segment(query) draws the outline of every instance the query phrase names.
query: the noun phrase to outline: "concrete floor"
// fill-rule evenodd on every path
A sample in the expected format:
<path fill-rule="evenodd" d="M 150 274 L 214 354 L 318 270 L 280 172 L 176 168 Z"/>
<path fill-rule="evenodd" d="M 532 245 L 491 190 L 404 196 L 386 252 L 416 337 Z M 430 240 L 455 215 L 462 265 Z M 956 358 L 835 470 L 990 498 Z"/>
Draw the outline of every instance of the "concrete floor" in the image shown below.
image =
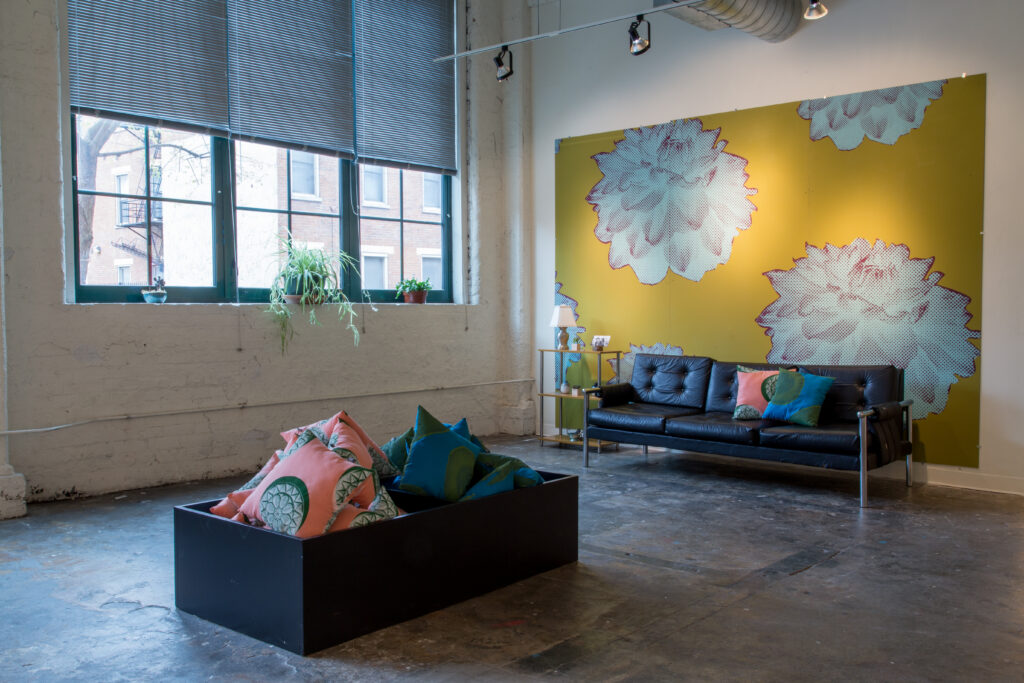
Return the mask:
<path fill-rule="evenodd" d="M 395 680 L 526 680 L 559 676 L 570 680 L 907 681 L 1024 681 L 1024 498 L 931 486 L 905 487 L 899 482 L 872 480 L 870 509 L 858 509 L 855 475 L 675 453 L 641 454 L 637 448 L 605 453 L 584 473 L 578 450 L 544 447 L 520 436 L 485 439 L 495 451 L 516 455 L 541 468 L 580 475 L 579 562 L 480 597 L 303 658 L 174 610 L 171 506 L 217 497 L 245 478 L 170 486 L 85 500 L 30 505 L 28 518 L 0 522 L 0 681 Z"/>

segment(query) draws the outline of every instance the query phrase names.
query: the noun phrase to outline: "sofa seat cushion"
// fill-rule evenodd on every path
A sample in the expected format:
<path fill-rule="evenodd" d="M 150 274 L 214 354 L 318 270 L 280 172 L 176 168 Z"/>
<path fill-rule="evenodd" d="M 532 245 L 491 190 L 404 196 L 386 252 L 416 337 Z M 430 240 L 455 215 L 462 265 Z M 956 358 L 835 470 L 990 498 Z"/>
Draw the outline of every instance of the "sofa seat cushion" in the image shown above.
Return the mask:
<path fill-rule="evenodd" d="M 795 450 L 828 452 L 858 455 L 860 448 L 858 424 L 839 423 L 814 427 L 794 425 L 784 425 L 765 427 L 760 430 L 759 441 L 761 446 Z M 871 433 L 868 433 L 868 448 L 872 447 Z"/>
<path fill-rule="evenodd" d="M 735 420 L 732 413 L 712 412 L 666 419 L 665 433 L 672 436 L 753 445 L 757 444 L 759 428 L 766 423 L 762 420 Z"/>
<path fill-rule="evenodd" d="M 632 403 L 625 405 L 594 409 L 589 412 L 589 423 L 593 426 L 615 429 L 653 433 L 664 433 L 666 419 L 675 417 L 702 413 L 702 409 L 650 403 Z"/>

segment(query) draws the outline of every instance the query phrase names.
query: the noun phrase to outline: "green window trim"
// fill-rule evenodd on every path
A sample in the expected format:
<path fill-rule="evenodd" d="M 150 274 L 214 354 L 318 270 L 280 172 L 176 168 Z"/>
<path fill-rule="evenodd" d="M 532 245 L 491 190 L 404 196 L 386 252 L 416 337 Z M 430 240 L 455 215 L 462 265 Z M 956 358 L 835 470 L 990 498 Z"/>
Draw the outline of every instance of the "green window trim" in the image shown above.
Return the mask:
<path fill-rule="evenodd" d="M 293 210 L 292 205 L 290 152 L 286 161 L 288 210 L 233 206 L 235 182 L 234 141 L 210 135 L 211 202 L 153 198 L 150 189 L 149 124 L 136 122 L 146 126 L 146 154 L 144 163 L 146 194 L 123 195 L 100 190 L 80 190 L 78 186 L 77 116 L 72 115 L 72 179 L 73 225 L 71 250 L 74 254 L 74 303 L 142 303 L 141 285 L 86 285 L 81 283 L 81 263 L 78 202 L 83 195 L 150 202 L 174 202 L 210 206 L 213 235 L 212 254 L 213 284 L 207 287 L 183 287 L 167 286 L 168 303 L 265 303 L 269 301 L 269 288 L 238 287 L 236 260 L 236 209 L 288 215 L 288 235 L 291 240 L 293 216 L 327 216 L 338 220 L 339 240 L 342 249 L 360 260 L 359 218 L 349 198 L 358 196 L 356 164 L 348 159 L 339 159 L 339 209 L 336 213 Z M 395 221 L 399 226 L 399 252 L 404 250 L 404 224 L 441 225 L 442 284 L 434 283 L 427 300 L 431 303 L 449 303 L 453 301 L 452 273 L 451 175 L 442 176 L 442 208 L 439 222 L 406 219 L 404 215 L 404 186 L 400 183 L 401 190 L 397 202 L 402 208 L 398 219 L 373 216 L 374 220 Z M 362 290 L 358 277 L 348 274 L 341 283 L 346 294 L 353 302 L 397 302 L 394 289 Z M 149 236 L 152 229 L 150 210 L 146 211 L 146 231 Z M 151 252 L 147 257 L 147 281 L 153 266 Z M 402 277 L 406 276 L 400 254 Z M 151 238 L 147 237 L 147 249 L 151 249 Z"/>

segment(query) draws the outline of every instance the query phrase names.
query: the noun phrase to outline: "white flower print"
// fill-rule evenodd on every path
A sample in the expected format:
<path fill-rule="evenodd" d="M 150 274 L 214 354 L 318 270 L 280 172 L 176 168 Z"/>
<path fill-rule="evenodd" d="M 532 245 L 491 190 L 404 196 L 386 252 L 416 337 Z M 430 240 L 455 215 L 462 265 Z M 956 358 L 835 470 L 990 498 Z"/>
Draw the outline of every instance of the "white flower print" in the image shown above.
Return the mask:
<path fill-rule="evenodd" d="M 905 369 L 905 396 L 914 400 L 913 412 L 917 418 L 944 410 L 951 385 L 974 373 L 979 350 L 970 340 L 980 338 L 980 332 L 966 327 L 972 316 L 966 309 L 970 297 L 938 284 L 944 274 L 930 271 L 935 258 L 911 258 L 908 246 L 858 238 L 846 246 L 806 247 L 807 256 L 795 259 L 793 269 L 765 272 L 779 296 L 756 319 L 773 341 L 767 362 L 790 364 L 891 364 Z"/>
<path fill-rule="evenodd" d="M 649 354 L 672 355 L 683 356 L 683 348 L 660 342 L 652 345 L 634 344 L 630 343 L 630 351 L 622 354 L 619 371 L 615 378 L 618 382 L 626 382 L 630 381 L 637 354 Z"/>
<path fill-rule="evenodd" d="M 594 232 L 600 241 L 610 243 L 609 264 L 614 269 L 630 266 L 642 284 L 654 285 L 664 279 L 669 269 L 687 279 L 699 282 L 705 273 L 728 261 L 733 241 L 739 231 L 751 227 L 751 212 L 757 208 L 747 197 L 758 190 L 745 187 L 747 160 L 724 151 L 728 141 L 719 140 L 720 129 L 704 131 L 700 119 L 687 119 L 643 128 L 627 129 L 613 151 L 593 155 L 603 176 L 590 191 L 586 200 L 593 204 L 600 218 Z"/>
<path fill-rule="evenodd" d="M 810 121 L 810 139 L 817 140 L 830 137 L 838 149 L 845 151 L 854 149 L 860 145 L 865 137 L 876 142 L 892 145 L 903 135 L 922 125 L 925 110 L 932 101 L 941 97 L 946 80 L 940 80 L 911 85 L 888 88 L 835 97 L 807 100 L 800 103 L 798 109 L 799 116 Z"/>

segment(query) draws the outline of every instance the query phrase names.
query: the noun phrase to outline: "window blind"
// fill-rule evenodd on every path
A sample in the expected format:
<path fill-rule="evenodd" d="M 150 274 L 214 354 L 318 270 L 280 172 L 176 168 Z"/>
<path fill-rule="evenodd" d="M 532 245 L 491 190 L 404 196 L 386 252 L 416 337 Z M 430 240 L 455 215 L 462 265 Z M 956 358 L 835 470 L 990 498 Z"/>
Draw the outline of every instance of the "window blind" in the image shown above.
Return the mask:
<path fill-rule="evenodd" d="M 232 135 L 244 139 L 281 143 L 293 147 L 351 156 L 353 152 L 352 50 L 351 13 L 348 0 L 241 0 L 228 2 L 229 52 L 229 82 Z"/>
<path fill-rule="evenodd" d="M 144 118 L 148 120 L 174 122 L 205 131 L 227 133 L 229 126 L 228 101 L 225 77 L 227 45 L 225 0 L 68 0 L 68 24 L 70 103 L 76 112 Z"/>
<path fill-rule="evenodd" d="M 354 0 L 356 81 L 357 155 L 363 161 L 455 173 L 455 90 L 454 61 L 435 63 L 434 59 L 454 52 L 454 3 L 450 0 Z"/>
<path fill-rule="evenodd" d="M 71 104 L 74 111 L 171 124 L 222 135 L 349 157 L 355 154 L 369 162 L 450 173 L 455 173 L 455 117 L 454 62 L 435 64 L 433 60 L 454 50 L 454 0 L 68 0 L 69 67 Z"/>

